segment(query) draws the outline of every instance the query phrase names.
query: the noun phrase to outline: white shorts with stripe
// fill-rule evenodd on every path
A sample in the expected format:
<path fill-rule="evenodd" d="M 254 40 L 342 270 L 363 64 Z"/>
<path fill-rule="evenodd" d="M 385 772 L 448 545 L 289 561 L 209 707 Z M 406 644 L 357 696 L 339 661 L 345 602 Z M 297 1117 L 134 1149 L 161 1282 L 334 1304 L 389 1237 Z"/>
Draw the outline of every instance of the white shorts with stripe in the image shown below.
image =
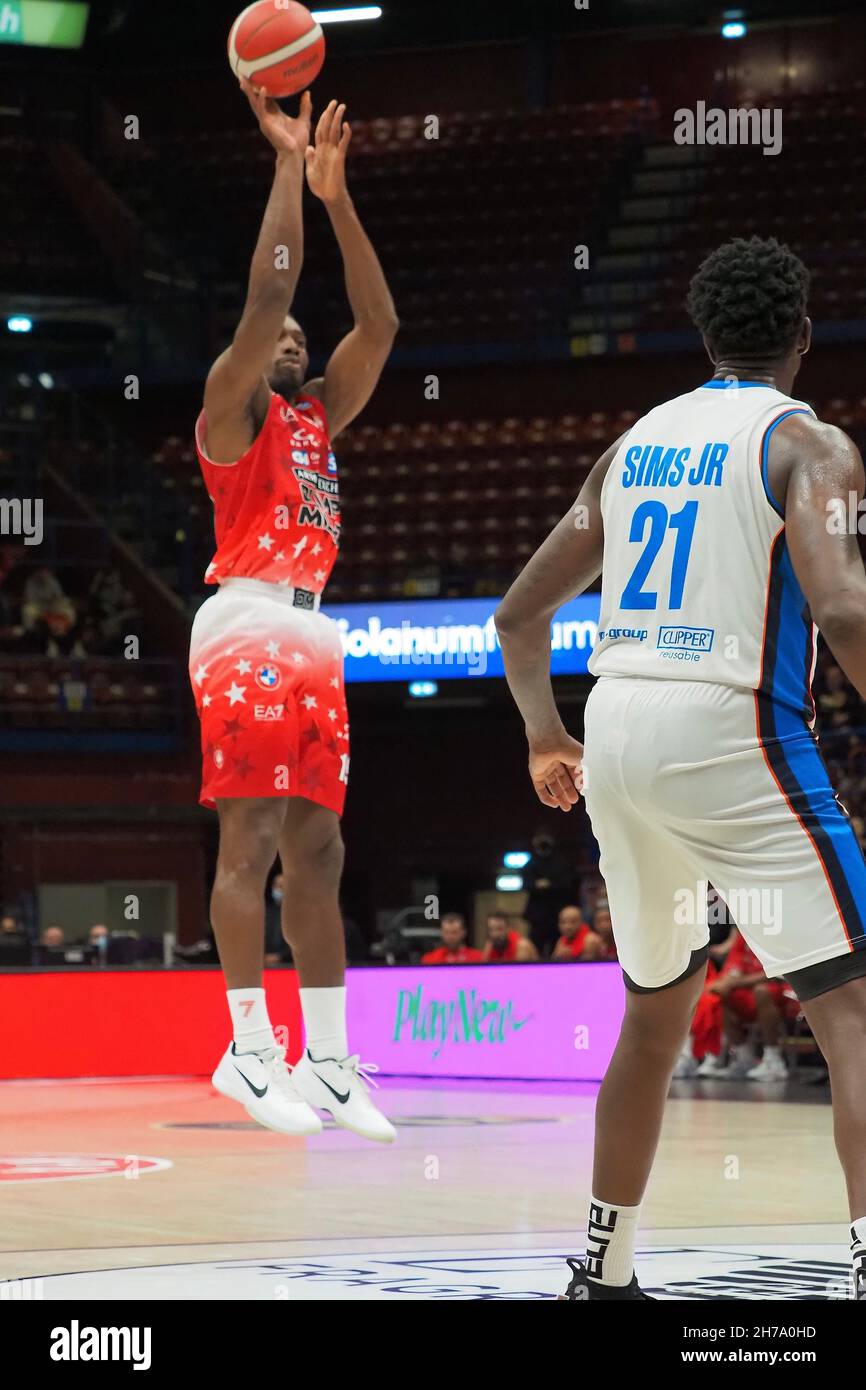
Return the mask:
<path fill-rule="evenodd" d="M 602 677 L 589 695 L 585 720 L 585 800 L 599 846 L 616 944 L 627 984 L 640 990 L 664 988 L 696 968 L 707 943 L 706 883 L 713 885 L 770 977 L 783 975 L 806 1000 L 866 971 L 866 862 L 846 812 L 836 798 L 813 733 L 801 719 L 768 717 L 763 694 L 715 683 Z"/>

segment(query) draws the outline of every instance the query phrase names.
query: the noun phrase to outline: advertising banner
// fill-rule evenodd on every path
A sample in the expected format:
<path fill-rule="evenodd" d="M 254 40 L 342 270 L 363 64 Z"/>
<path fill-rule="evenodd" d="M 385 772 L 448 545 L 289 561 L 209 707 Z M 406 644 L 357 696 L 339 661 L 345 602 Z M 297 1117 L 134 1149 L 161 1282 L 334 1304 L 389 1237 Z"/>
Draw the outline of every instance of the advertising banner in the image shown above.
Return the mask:
<path fill-rule="evenodd" d="M 346 682 L 405 681 L 503 677 L 504 667 L 492 616 L 500 600 L 494 598 L 475 599 L 427 600 L 324 606 L 324 611 L 337 622 L 344 643 Z M 554 675 L 585 674 L 596 637 L 600 602 L 599 593 L 583 594 L 560 609 L 551 625 L 551 668 Z"/>
<path fill-rule="evenodd" d="M 582 964 L 542 964 L 365 968 L 347 972 L 350 1045 L 390 1075 L 503 1079 L 601 1080 L 617 1040 L 624 1007 L 624 989 L 620 968 L 614 963 Z"/>

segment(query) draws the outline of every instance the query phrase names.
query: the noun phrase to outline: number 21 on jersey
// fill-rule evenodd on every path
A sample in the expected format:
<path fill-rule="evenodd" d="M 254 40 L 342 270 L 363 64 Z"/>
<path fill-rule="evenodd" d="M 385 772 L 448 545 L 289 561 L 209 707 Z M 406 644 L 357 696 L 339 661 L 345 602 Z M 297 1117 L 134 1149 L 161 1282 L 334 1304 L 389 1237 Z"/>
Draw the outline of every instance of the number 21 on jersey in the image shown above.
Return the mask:
<path fill-rule="evenodd" d="M 645 588 L 669 529 L 674 531 L 676 536 L 670 573 L 667 607 L 671 610 L 681 609 L 699 502 L 690 500 L 677 512 L 671 513 L 661 501 L 647 500 L 639 505 L 633 513 L 628 542 L 644 546 L 620 598 L 620 608 L 627 610 L 652 610 L 658 606 L 658 591 Z"/>

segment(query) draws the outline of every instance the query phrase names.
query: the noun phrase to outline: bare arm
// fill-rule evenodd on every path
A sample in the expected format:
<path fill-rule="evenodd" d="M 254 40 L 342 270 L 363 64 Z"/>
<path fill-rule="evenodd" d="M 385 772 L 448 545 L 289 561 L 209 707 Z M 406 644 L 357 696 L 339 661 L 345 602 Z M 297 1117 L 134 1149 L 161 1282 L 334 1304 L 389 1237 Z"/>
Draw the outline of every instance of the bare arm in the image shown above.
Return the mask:
<path fill-rule="evenodd" d="M 530 775 L 541 802 L 568 811 L 578 798 L 575 779 L 583 748 L 567 734 L 556 708 L 550 674 L 550 622 L 561 605 L 585 590 L 601 571 L 603 548 L 603 528 L 600 504 L 601 489 L 607 470 L 620 445 L 622 436 L 602 455 L 593 468 L 574 505 L 527 564 L 494 614 L 510 691 L 524 719 L 530 752 Z"/>
<path fill-rule="evenodd" d="M 340 342 L 328 361 L 324 378 L 308 383 L 305 390 L 323 400 L 332 440 L 357 415 L 371 397 L 391 349 L 399 326 L 393 301 L 377 255 L 355 211 L 345 180 L 345 161 L 352 128 L 342 120 L 346 106 L 331 102 L 318 121 L 314 147 L 309 147 L 306 157 L 308 182 L 312 192 L 321 199 L 326 208 L 343 258 L 347 293 L 355 325 Z"/>
<path fill-rule="evenodd" d="M 812 615 L 844 673 L 862 698 L 866 700 L 866 574 L 855 531 L 850 526 L 852 497 L 854 525 L 861 514 L 855 509 L 864 496 L 864 465 L 855 444 L 840 430 L 805 416 L 793 416 L 779 425 L 771 439 L 771 464 L 789 469 L 784 497 L 786 537 L 794 569 Z"/>
<path fill-rule="evenodd" d="M 233 462 L 250 446 L 266 414 L 270 397 L 266 377 L 286 315 L 293 299 L 303 260 L 303 236 L 301 202 L 303 182 L 303 154 L 308 136 L 311 104 L 309 93 L 303 93 L 299 117 L 289 119 L 274 101 L 248 84 L 242 84 L 265 136 L 277 151 L 273 182 L 251 264 L 245 306 L 231 345 L 215 361 L 207 378 L 204 398 L 208 452 L 215 462 Z"/>

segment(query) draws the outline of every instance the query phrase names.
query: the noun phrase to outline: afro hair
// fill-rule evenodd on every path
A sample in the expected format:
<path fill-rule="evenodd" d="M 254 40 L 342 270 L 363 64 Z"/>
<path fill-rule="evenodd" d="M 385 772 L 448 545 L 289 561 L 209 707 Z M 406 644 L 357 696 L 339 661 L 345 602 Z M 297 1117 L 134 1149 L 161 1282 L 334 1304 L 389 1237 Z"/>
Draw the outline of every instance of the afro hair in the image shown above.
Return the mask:
<path fill-rule="evenodd" d="M 717 355 L 774 359 L 783 356 L 793 348 L 805 319 L 810 274 L 799 258 L 785 245 L 772 238 L 766 240 L 754 236 L 749 239 L 738 238 L 725 243 L 706 258 L 691 281 L 686 306 L 692 320 Z"/>

